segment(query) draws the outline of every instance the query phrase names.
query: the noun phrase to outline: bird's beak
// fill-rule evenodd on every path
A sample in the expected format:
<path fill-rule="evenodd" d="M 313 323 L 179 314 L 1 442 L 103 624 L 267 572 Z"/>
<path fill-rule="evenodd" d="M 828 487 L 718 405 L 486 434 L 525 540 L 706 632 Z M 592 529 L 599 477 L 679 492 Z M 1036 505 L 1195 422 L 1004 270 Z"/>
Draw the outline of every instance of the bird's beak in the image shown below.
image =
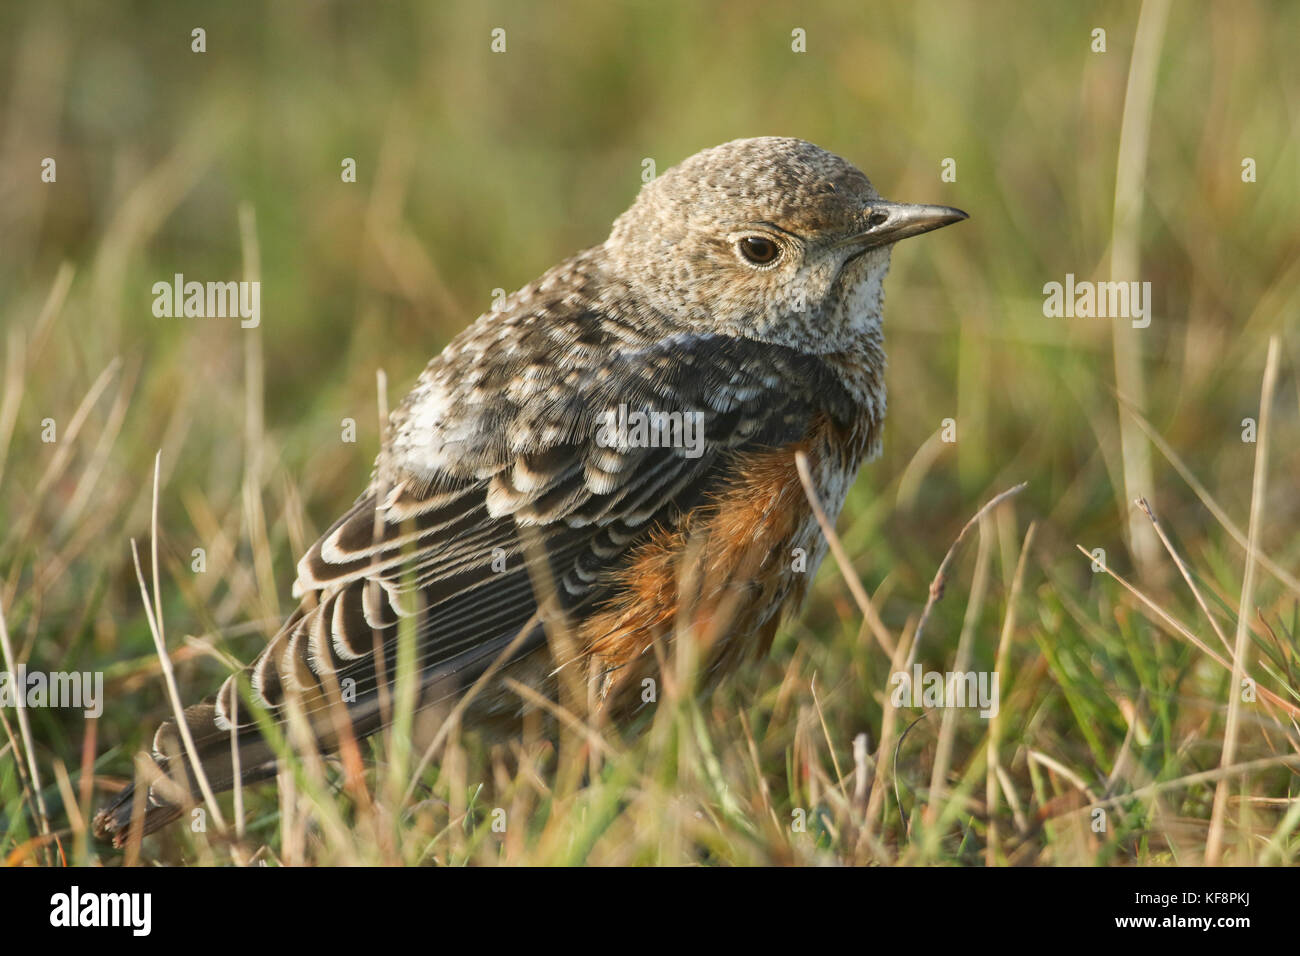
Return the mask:
<path fill-rule="evenodd" d="M 905 238 L 922 234 L 968 218 L 968 214 L 956 208 L 936 205 L 896 203 L 878 199 L 864 212 L 867 228 L 844 239 L 842 244 L 854 246 L 861 251 L 893 243 Z"/>

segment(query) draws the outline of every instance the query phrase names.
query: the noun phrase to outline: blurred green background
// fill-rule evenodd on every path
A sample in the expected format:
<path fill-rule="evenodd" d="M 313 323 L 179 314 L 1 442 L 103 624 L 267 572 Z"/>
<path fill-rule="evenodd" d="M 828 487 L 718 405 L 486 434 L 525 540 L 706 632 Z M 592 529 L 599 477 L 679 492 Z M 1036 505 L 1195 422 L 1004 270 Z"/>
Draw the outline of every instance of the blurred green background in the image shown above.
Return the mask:
<path fill-rule="evenodd" d="M 1120 132 L 1140 5 L 1127 2 L 806 2 L 778 7 L 728 3 L 5 3 L 0 10 L 0 596 L 18 656 L 46 669 L 108 668 L 111 708 L 97 732 L 116 774 L 166 709 L 130 560 L 129 538 L 147 539 L 153 455 L 160 448 L 164 610 L 184 689 L 194 698 L 215 689 L 225 668 L 207 648 L 248 661 L 287 609 L 296 554 L 362 490 L 378 445 L 375 370 L 386 371 L 392 405 L 449 338 L 490 306 L 494 288 L 515 289 L 575 250 L 598 243 L 638 190 L 646 157 L 661 171 L 695 151 L 739 136 L 798 135 L 854 161 L 890 199 L 959 205 L 972 222 L 898 247 L 885 293 L 890 405 L 883 458 L 863 470 L 838 528 L 891 629 L 914 619 L 954 534 L 992 492 L 1028 480 L 993 549 L 997 597 L 978 619 L 974 662 L 990 668 L 1017 546 L 1029 519 L 1039 521 L 1013 663 L 1051 677 L 1004 733 L 1051 747 L 1066 764 L 1099 766 L 1131 726 L 1117 699 L 1199 699 L 1215 715 L 1225 678 L 1125 608 L 1124 594 L 1073 549 L 1103 547 L 1117 572 L 1136 573 L 1123 541 L 1129 506 L 1123 483 L 1111 324 L 1103 320 L 1044 318 L 1042 285 L 1065 277 L 1108 279 Z M 1284 569 L 1300 567 L 1300 404 L 1296 386 L 1300 297 L 1300 4 L 1174 3 L 1159 40 L 1143 185 L 1138 278 L 1153 283 L 1153 325 L 1124 340 L 1140 350 L 1146 416 L 1235 522 L 1246 526 L 1256 445 L 1241 442 L 1242 418 L 1257 418 L 1268 337 L 1282 335 L 1262 547 Z M 887 661 L 857 636 L 856 609 L 830 560 L 807 612 L 779 641 L 762 688 L 776 666 L 838 675 L 836 747 L 878 726 Z M 1146 491 L 1178 547 L 1234 614 L 1244 556 L 1162 454 L 1152 451 L 1154 485 Z M 155 319 L 151 286 L 179 272 L 200 281 L 244 278 L 240 204 L 251 211 L 263 290 L 261 328 L 243 331 L 235 319 Z M 1217 763 L 1219 716 L 1163 711 L 1145 760 L 1150 776 Z M 50 710 L 31 714 L 42 762 L 80 763 L 81 718 Z M 941 669 L 957 646 L 968 570 L 932 622 L 921 660 Z M 1294 640 L 1294 593 L 1266 573 L 1254 600 L 1285 645 Z M 1198 612 L 1166 560 L 1144 580 L 1185 621 Z M 1212 740 L 1187 766 L 1186 734 Z M 192 548 L 207 549 L 207 573 L 190 572 Z M 57 183 L 40 181 L 42 158 L 57 160 Z M 41 442 L 44 418 L 57 420 L 60 442 Z M 357 420 L 357 443 L 340 441 L 342 419 Z M 357 183 L 340 181 L 343 158 L 356 159 Z M 192 28 L 206 29 L 206 53 L 191 52 Z M 952 417 L 958 442 L 938 441 L 942 420 Z M 1242 182 L 1243 157 L 1257 161 L 1258 182 Z M 1268 794 L 1288 793 L 1286 774 L 1268 780 Z M 792 51 L 792 30 L 806 31 L 806 53 Z M 489 49 L 496 27 L 505 29 L 506 52 Z M 1092 52 L 1096 28 L 1106 30 L 1106 52 Z M 956 181 L 940 180 L 946 158 L 955 159 Z"/>

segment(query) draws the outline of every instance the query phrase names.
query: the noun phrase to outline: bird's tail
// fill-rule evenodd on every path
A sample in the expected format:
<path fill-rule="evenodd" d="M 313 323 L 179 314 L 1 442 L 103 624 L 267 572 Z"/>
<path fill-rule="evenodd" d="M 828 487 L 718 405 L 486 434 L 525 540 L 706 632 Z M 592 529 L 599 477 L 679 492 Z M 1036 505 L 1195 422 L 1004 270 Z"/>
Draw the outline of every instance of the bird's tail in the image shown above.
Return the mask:
<path fill-rule="evenodd" d="M 202 799 L 202 793 L 175 720 L 161 724 L 154 738 L 152 761 L 145 760 L 133 786 L 128 786 L 94 816 L 94 834 L 121 847 L 135 837 L 151 833 L 173 822 Z M 279 756 L 258 731 L 255 721 L 241 721 L 234 732 L 211 701 L 187 708 L 183 714 L 201 768 L 213 794 L 231 790 L 236 784 L 235 754 L 238 758 L 238 780 L 242 786 L 276 776 Z M 303 701 L 307 731 L 321 754 L 337 752 L 341 732 L 358 741 L 378 731 L 386 722 L 385 695 L 372 687 L 357 700 L 346 703 L 342 713 L 334 709 L 323 690 Z M 468 689 L 517 635 L 505 632 L 457 658 L 450 666 L 429 668 L 421 672 L 416 710 L 446 702 Z M 546 638 L 534 616 L 528 623 L 529 641 L 520 652 L 535 650 Z M 279 725 L 285 725 L 286 714 L 278 705 L 267 714 Z M 395 651 L 386 658 L 389 673 L 396 673 Z"/>
<path fill-rule="evenodd" d="M 142 836 L 153 832 L 176 820 L 192 805 L 201 799 L 201 792 L 175 721 L 167 720 L 155 734 L 151 767 L 98 812 L 93 821 L 94 834 L 121 847 L 136 834 Z M 235 784 L 235 750 L 239 757 L 239 777 L 241 784 L 249 784 L 275 775 L 276 755 L 254 727 L 244 727 L 234 734 L 217 726 L 215 706 L 206 703 L 186 708 L 184 715 L 203 772 L 214 794 L 232 789 Z"/>

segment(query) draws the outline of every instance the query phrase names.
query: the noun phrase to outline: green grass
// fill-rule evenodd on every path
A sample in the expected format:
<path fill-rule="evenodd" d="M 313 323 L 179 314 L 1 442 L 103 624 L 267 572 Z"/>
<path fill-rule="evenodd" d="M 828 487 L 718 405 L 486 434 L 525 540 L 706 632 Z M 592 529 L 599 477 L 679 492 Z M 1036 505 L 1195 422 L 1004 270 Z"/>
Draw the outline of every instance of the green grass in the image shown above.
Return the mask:
<path fill-rule="evenodd" d="M 246 790 L 243 837 L 177 827 L 145 842 L 138 859 L 162 862 L 660 864 L 1192 864 L 1220 862 L 1293 863 L 1300 847 L 1297 783 L 1300 623 L 1300 321 L 1300 62 L 1294 55 L 1300 9 L 1291 3 L 1173 4 L 1155 59 L 1152 106 L 1128 105 L 1148 144 L 1120 143 L 1138 14 L 1132 3 L 809 3 L 786 15 L 730 0 L 706 5 L 629 2 L 578 5 L 273 3 L 251 13 L 199 5 L 5 5 L 0 20 L 0 599 L 15 658 L 38 670 L 103 670 L 109 704 L 97 723 L 54 709 L 5 710 L 0 745 L 0 854 L 20 863 L 120 863 L 124 856 L 86 838 L 85 820 L 170 710 L 130 553 L 136 538 L 148 580 L 153 458 L 161 450 L 158 527 L 160 606 L 182 696 L 197 701 L 256 653 L 289 609 L 295 558 L 363 488 L 378 444 L 377 369 L 396 403 L 430 356 L 492 301 L 577 249 L 598 242 L 638 189 L 645 157 L 661 171 L 695 150 L 743 135 L 798 134 L 858 163 L 887 197 L 962 206 L 972 222 L 899 246 L 885 292 L 890 401 L 883 456 L 863 470 L 837 527 L 853 568 L 826 561 L 804 612 L 781 631 L 771 652 L 705 699 L 693 693 L 688 667 L 639 728 L 572 730 L 553 745 L 534 726 L 510 747 L 453 731 L 412 788 L 413 760 L 377 739 L 361 776 L 295 758 L 280 783 Z M 999 670 L 1001 715 L 890 706 L 890 664 L 855 602 L 845 572 L 859 577 L 892 640 L 908 648 L 937 570 L 962 526 L 993 495 L 1023 481 L 1029 487 L 971 529 L 925 628 L 917 659 L 928 670 Z M 1044 318 L 1042 285 L 1065 277 L 1108 279 L 1113 238 L 1132 242 L 1156 303 L 1151 328 L 1118 335 L 1107 320 Z M 263 282 L 263 324 L 153 318 L 151 285 L 172 275 L 239 279 L 254 258 Z M 1241 420 L 1259 420 L 1270 341 L 1278 341 L 1262 478 Z M 1161 544 L 1139 559 L 1127 539 L 1151 534 L 1133 496 L 1146 497 L 1195 585 Z M 1262 691 L 1230 716 L 1232 672 L 1241 624 L 1241 665 Z M 27 770 L 29 736 L 55 841 L 44 842 Z M 1141 220 L 1115 222 L 1116 189 L 1137 182 Z M 1150 486 L 1126 487 L 1125 473 L 1148 456 Z M 507 28 L 507 53 L 489 53 L 489 30 Z M 1095 833 L 1087 806 L 1105 802 L 1107 830 Z M 358 183 L 340 183 L 341 158 L 357 159 Z M 206 27 L 208 53 L 190 53 L 192 27 Z M 43 157 L 57 159 L 57 183 L 39 181 Z M 807 54 L 789 51 L 794 27 L 807 30 Z M 1257 160 L 1258 182 L 1241 182 L 1242 157 Z M 1107 29 L 1107 53 L 1089 52 L 1095 27 Z M 1076 549 L 1105 549 L 1107 574 Z M 340 441 L 343 418 L 356 419 L 357 442 Z M 956 182 L 939 179 L 946 157 L 957 160 Z M 1248 535 L 1260 558 L 1248 576 Z"/>

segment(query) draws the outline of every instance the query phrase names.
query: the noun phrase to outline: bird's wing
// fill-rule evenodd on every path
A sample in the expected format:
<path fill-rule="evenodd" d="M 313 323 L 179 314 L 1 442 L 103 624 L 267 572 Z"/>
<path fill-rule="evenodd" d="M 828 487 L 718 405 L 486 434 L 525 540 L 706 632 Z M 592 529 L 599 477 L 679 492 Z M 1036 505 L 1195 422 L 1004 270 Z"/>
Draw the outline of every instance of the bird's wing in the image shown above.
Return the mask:
<path fill-rule="evenodd" d="M 413 616 L 421 686 L 448 698 L 466 688 L 523 629 L 531 629 L 513 656 L 538 648 L 546 640 L 537 619 L 539 581 L 550 580 L 563 607 L 578 616 L 604 599 L 601 571 L 619 563 L 655 526 L 670 526 L 681 512 L 706 499 L 728 455 L 749 446 L 783 444 L 801 436 L 817 410 L 846 418 L 852 411 L 847 393 L 820 362 L 791 350 L 734 338 L 684 336 L 608 353 L 588 366 L 539 367 L 533 388 L 518 389 L 519 370 L 538 367 L 515 356 L 479 379 L 500 392 L 476 402 L 432 366 L 395 420 L 386 464 L 382 455 L 375 485 L 313 545 L 299 563 L 296 590 L 304 601 L 252 667 L 251 683 L 262 703 L 276 709 L 290 687 L 319 701 L 327 674 L 352 691 L 352 711 L 376 714 L 375 699 L 396 674 L 399 621 Z M 635 412 L 697 415 L 703 441 L 669 448 L 623 443 L 601 427 L 619 423 L 620 405 L 635 422 Z M 235 689 L 232 676 L 216 700 L 217 725 L 226 727 Z"/>

